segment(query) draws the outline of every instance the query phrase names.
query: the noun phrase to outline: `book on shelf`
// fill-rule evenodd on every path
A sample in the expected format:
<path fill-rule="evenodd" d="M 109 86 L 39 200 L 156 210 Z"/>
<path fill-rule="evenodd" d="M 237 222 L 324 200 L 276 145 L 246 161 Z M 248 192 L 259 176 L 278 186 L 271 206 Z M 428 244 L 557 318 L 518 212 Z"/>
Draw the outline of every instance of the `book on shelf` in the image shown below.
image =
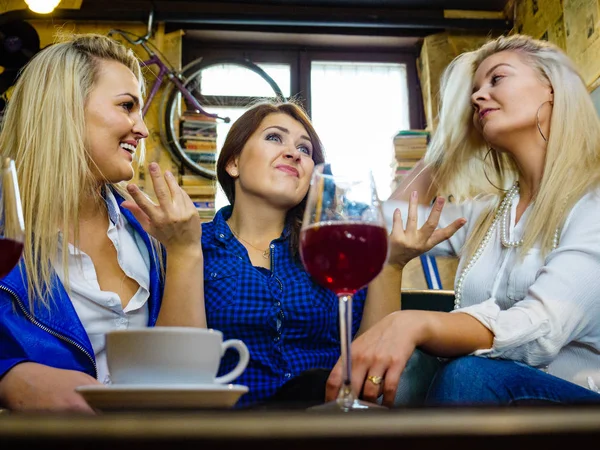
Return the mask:
<path fill-rule="evenodd" d="M 216 154 L 213 152 L 189 151 L 186 151 L 187 156 L 196 163 L 211 164 L 213 165 L 216 164 Z"/>
<path fill-rule="evenodd" d="M 189 151 L 209 151 L 216 152 L 217 148 L 216 147 L 216 143 L 217 142 L 213 141 L 186 140 L 184 144 L 185 149 Z"/>
<path fill-rule="evenodd" d="M 215 186 L 211 184 L 205 185 L 183 185 L 182 187 L 191 198 L 202 196 L 206 196 L 214 198 L 216 191 Z"/>
<path fill-rule="evenodd" d="M 206 178 L 198 175 L 181 175 L 179 178 L 179 182 L 181 186 L 199 186 L 197 185 L 205 186 L 207 185 L 215 187 L 215 181 Z"/>
<path fill-rule="evenodd" d="M 182 131 L 181 138 L 187 141 L 191 141 L 212 142 L 216 142 L 217 135 L 216 134 L 206 133 L 187 133 L 184 131 Z"/>
<path fill-rule="evenodd" d="M 430 132 L 428 130 L 414 129 L 408 129 L 406 130 L 401 130 L 394 136 L 394 140 L 398 139 L 399 140 L 405 139 L 409 140 L 413 139 L 416 140 L 422 140 L 429 141 Z"/>
<path fill-rule="evenodd" d="M 194 205 L 197 209 L 207 210 L 209 209 L 213 209 L 214 211 L 215 205 L 215 201 L 213 200 L 201 200 L 199 201 L 193 201 Z"/>
<path fill-rule="evenodd" d="M 198 214 L 201 218 L 208 219 L 212 219 L 216 211 L 215 208 L 215 201 L 194 201 Z"/>
<path fill-rule="evenodd" d="M 394 173 L 394 178 L 392 182 L 392 191 L 424 156 L 426 152 L 429 139 L 429 132 L 425 130 L 401 130 L 393 137 L 394 151 L 394 159 L 392 164 L 395 168 Z"/>
<path fill-rule="evenodd" d="M 203 222 L 211 220 L 214 216 L 215 212 L 215 204 L 216 184 L 213 180 L 209 180 L 203 177 L 196 175 L 180 175 L 178 180 L 180 185 L 189 196 L 197 210 L 198 214 Z M 210 154 L 214 156 L 214 152 Z M 214 169 L 214 161 L 212 165 Z"/>
<path fill-rule="evenodd" d="M 429 132 L 424 130 L 402 130 L 397 133 L 393 140 L 394 146 L 394 150 L 396 159 L 421 159 L 424 155 L 426 151 L 429 138 Z"/>
<path fill-rule="evenodd" d="M 213 171 L 216 158 L 215 154 L 217 150 L 217 127 L 215 119 L 199 113 L 186 111 L 182 116 L 180 124 L 180 140 L 185 149 L 186 153 L 191 160 L 198 164 L 204 165 Z M 207 153 L 212 152 L 212 156 Z"/>
<path fill-rule="evenodd" d="M 401 148 L 397 147 L 395 149 L 395 156 L 397 160 L 402 159 L 408 160 L 413 159 L 420 160 L 424 156 L 426 151 L 426 147 L 422 147 L 402 147 Z"/>
<path fill-rule="evenodd" d="M 181 120 L 193 122 L 199 122 L 216 123 L 216 118 L 204 115 L 204 114 L 197 112 L 193 110 L 186 110 L 181 116 Z"/>
<path fill-rule="evenodd" d="M 409 171 L 421 160 L 419 159 L 404 159 L 400 160 L 397 160 L 396 162 L 395 169 L 396 167 L 396 172 L 401 171 Z"/>

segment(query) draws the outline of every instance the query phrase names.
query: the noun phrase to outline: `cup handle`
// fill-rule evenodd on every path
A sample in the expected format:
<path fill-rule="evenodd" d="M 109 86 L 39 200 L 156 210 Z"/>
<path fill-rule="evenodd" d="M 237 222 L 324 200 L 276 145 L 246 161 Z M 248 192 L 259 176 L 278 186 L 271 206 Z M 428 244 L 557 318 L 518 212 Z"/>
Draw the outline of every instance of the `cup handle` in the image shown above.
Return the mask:
<path fill-rule="evenodd" d="M 248 365 L 249 359 L 249 352 L 247 346 L 241 340 L 235 339 L 231 339 L 223 342 L 221 356 L 223 356 L 228 348 L 233 348 L 237 350 L 239 355 L 239 359 L 238 363 L 234 369 L 225 375 L 215 378 L 214 382 L 220 384 L 228 383 L 241 375 Z"/>

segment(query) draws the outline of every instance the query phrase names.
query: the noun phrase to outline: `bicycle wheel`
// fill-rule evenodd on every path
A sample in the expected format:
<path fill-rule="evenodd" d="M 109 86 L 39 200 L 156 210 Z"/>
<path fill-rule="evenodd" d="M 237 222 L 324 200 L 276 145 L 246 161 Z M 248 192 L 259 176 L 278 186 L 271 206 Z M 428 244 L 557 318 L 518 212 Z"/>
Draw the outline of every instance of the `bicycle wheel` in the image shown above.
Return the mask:
<path fill-rule="evenodd" d="M 182 70 L 180 80 L 182 84 L 199 103 L 207 113 L 221 115 L 225 111 L 243 111 L 259 100 L 276 98 L 283 99 L 284 95 L 275 81 L 258 65 L 248 60 L 227 58 L 223 59 L 201 59 L 193 61 Z M 163 121 L 161 128 L 161 137 L 165 146 L 176 160 L 193 173 L 211 179 L 216 179 L 217 129 L 224 121 L 205 116 L 196 110 L 174 83 L 170 83 L 164 93 L 161 105 Z M 228 129 L 220 128 L 220 137 L 224 137 Z"/>

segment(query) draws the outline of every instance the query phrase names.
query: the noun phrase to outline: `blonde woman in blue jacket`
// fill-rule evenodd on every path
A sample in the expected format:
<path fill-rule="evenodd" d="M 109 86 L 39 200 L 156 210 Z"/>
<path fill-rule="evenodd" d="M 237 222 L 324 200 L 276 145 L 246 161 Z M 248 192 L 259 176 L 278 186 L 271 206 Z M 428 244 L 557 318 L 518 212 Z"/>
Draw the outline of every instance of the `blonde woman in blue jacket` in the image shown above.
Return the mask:
<path fill-rule="evenodd" d="M 15 160 L 24 208 L 25 229 L 24 253 L 19 265 L 0 282 L 0 407 L 18 410 L 93 411 L 75 390 L 78 386 L 110 382 L 105 356 L 104 334 L 114 329 L 160 325 L 205 326 L 202 278 L 201 227 L 194 205 L 168 171 L 163 175 L 155 162 L 148 167 L 159 204 L 154 204 L 135 186 L 125 184 L 134 176 L 133 161 L 143 153 L 143 139 L 149 135 L 141 113 L 143 80 L 138 60 L 131 51 L 107 37 L 96 35 L 83 35 L 50 46 L 37 53 L 19 77 L 7 108 L 0 138 L 0 154 Z"/>

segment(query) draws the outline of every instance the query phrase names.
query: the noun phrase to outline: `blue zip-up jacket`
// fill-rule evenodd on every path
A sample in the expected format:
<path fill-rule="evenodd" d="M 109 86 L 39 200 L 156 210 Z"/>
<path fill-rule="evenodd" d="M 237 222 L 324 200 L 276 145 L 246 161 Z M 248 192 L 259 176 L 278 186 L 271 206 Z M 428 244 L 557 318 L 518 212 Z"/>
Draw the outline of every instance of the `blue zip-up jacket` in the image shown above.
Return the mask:
<path fill-rule="evenodd" d="M 30 310 L 27 292 L 27 279 L 22 262 L 0 281 L 0 378 L 15 365 L 24 362 L 34 362 L 57 368 L 81 371 L 97 379 L 96 364 L 93 349 L 86 332 L 63 285 L 57 276 L 54 277 L 52 289 L 54 295 L 49 309 L 39 302 L 35 305 L 34 313 Z M 147 246 L 150 257 L 150 296 L 148 300 L 149 312 L 148 326 L 154 326 L 158 317 L 164 286 L 158 261 L 154 254 L 150 238 L 130 211 L 120 206 L 124 199 L 114 191 L 120 210 Z"/>

